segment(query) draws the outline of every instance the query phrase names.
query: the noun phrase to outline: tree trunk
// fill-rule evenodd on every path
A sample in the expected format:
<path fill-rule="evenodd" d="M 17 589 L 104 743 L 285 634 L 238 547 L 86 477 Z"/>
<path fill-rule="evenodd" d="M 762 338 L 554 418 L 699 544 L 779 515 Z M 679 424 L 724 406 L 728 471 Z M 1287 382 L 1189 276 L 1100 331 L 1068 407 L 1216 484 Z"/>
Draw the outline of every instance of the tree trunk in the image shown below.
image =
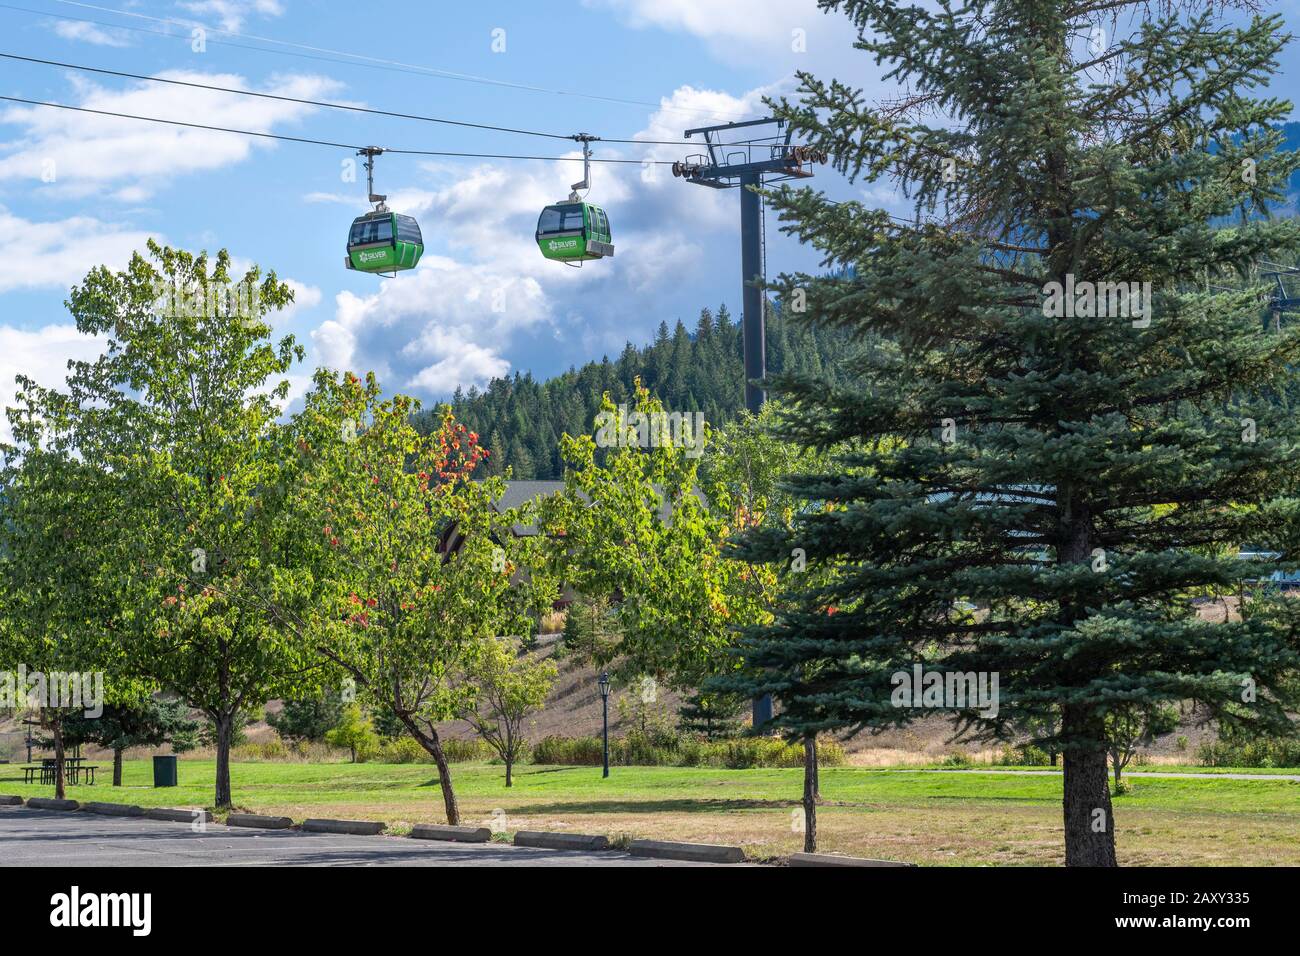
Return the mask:
<path fill-rule="evenodd" d="M 810 738 L 811 745 L 812 777 L 813 798 L 815 802 L 820 804 L 823 800 L 820 791 L 820 768 L 819 759 L 816 748 L 816 735 Z M 809 755 L 805 752 L 805 761 L 807 761 Z"/>
<path fill-rule="evenodd" d="M 804 736 L 804 788 L 803 801 L 805 826 L 804 831 L 804 853 L 814 853 L 817 849 L 817 830 L 816 807 L 818 796 L 818 768 L 815 735 Z"/>
<path fill-rule="evenodd" d="M 515 726 L 508 718 L 505 722 L 502 756 L 506 765 L 506 779 L 505 786 L 508 788 L 512 787 L 512 768 L 518 749 Z M 519 720 L 522 724 L 522 714 Z"/>
<path fill-rule="evenodd" d="M 112 785 L 119 788 L 122 784 L 123 749 L 119 748 L 114 748 L 113 755 L 113 776 Z"/>
<path fill-rule="evenodd" d="M 50 723 L 50 728 L 52 732 L 55 752 L 55 799 L 65 799 L 66 794 L 65 787 L 65 751 L 61 715 L 56 712 Z"/>
<path fill-rule="evenodd" d="M 1109 786 L 1106 748 L 1101 743 L 1085 744 L 1075 742 L 1081 740 L 1101 741 L 1103 728 L 1100 719 L 1074 708 L 1065 708 L 1062 717 L 1062 730 L 1066 743 L 1063 749 L 1065 860 L 1067 866 L 1117 867 L 1115 851 L 1114 824 Z"/>
<path fill-rule="evenodd" d="M 408 716 L 399 714 L 399 718 L 425 750 L 433 757 L 439 773 L 439 780 L 443 796 L 447 823 L 454 826 L 460 824 L 460 812 L 452 784 L 449 765 L 435 727 L 429 724 L 427 733 L 423 730 Z"/>
<path fill-rule="evenodd" d="M 215 806 L 219 809 L 230 808 L 232 801 L 230 767 L 230 754 L 233 725 L 233 715 L 221 715 L 215 719 L 216 731 L 216 761 Z"/>

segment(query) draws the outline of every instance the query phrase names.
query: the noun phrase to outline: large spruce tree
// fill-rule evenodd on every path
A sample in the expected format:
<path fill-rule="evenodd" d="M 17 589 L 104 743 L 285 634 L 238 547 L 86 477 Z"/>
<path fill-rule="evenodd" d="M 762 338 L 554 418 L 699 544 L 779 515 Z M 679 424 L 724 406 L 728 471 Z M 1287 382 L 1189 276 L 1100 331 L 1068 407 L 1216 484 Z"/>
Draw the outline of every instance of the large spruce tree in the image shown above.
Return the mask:
<path fill-rule="evenodd" d="M 799 101 L 773 104 L 805 140 L 829 150 L 841 170 L 859 182 L 895 181 L 917 205 L 905 221 L 854 202 L 835 204 L 810 191 L 783 189 L 773 198 L 789 230 L 822 250 L 835 278 L 782 277 L 807 291 L 809 323 L 850 330 L 872 346 L 851 363 L 855 384 L 835 387 L 787 376 L 777 384 L 791 405 L 781 429 L 796 441 L 856 449 L 826 473 L 793 478 L 792 487 L 810 503 L 789 533 L 754 534 L 746 544 L 750 556 L 789 564 L 793 548 L 839 568 L 829 586 L 799 589 L 800 575 L 789 572 L 792 601 L 773 627 L 749 635 L 741 648 L 751 679 L 731 689 L 777 694 L 787 733 L 901 725 L 925 712 L 893 701 L 897 672 L 998 673 L 999 708 L 952 707 L 959 731 L 1005 737 L 1021 726 L 1047 727 L 1041 743 L 1064 754 L 1065 863 L 1114 866 L 1115 838 L 1106 762 L 1106 718 L 1117 709 L 1193 700 L 1219 724 L 1269 733 L 1288 729 L 1300 649 L 1294 603 L 1219 625 L 1197 619 L 1193 599 L 1294 565 L 1299 422 L 1278 401 L 1300 360 L 1300 326 L 1268 327 L 1251 264 L 1300 249 L 1300 228 L 1267 212 L 1300 159 L 1281 149 L 1275 125 L 1290 115 L 1290 103 L 1251 96 L 1267 83 L 1285 39 L 1280 18 L 1237 15 L 1236 26 L 1203 7 L 1104 0 L 998 0 L 912 5 L 883 0 L 823 1 L 853 18 L 862 50 L 887 65 L 906 95 L 882 109 L 849 87 L 802 74 Z M 1245 544 L 1284 553 L 1281 563 L 1235 560 Z"/>

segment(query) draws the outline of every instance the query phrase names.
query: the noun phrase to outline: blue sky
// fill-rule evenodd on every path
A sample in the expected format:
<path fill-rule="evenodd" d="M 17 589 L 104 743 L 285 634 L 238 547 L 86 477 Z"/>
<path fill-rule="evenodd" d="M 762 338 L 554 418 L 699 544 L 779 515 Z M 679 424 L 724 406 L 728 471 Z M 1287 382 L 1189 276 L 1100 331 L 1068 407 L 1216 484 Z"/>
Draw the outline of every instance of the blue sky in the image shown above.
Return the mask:
<path fill-rule="evenodd" d="M 351 218 L 365 209 L 364 179 L 345 181 L 344 151 L 0 103 L 0 400 L 8 402 L 17 370 L 56 383 L 66 358 L 90 356 L 100 346 L 77 335 L 62 305 L 68 290 L 95 263 L 121 266 L 149 235 L 190 249 L 227 247 L 237 260 L 273 267 L 297 289 L 298 305 L 275 323 L 307 344 L 310 356 L 294 386 L 299 392 L 316 364 L 377 370 L 387 387 L 431 399 L 516 369 L 547 375 L 651 337 L 660 320 L 693 322 L 702 305 L 740 307 L 738 195 L 686 184 L 663 167 L 596 166 L 590 198 L 609 210 L 618 254 L 578 270 L 542 260 L 531 238 L 539 209 L 580 177 L 580 164 L 381 156 L 377 186 L 395 209 L 418 216 L 428 245 L 420 268 L 391 281 L 345 271 L 343 243 Z M 762 115 L 761 96 L 790 90 L 795 68 L 839 77 L 878 97 L 889 93 L 870 58 L 852 50 L 853 31 L 841 16 L 819 13 L 813 0 L 574 0 L 568 3 L 412 4 L 368 10 L 351 3 L 296 0 L 16 0 L 0 5 L 0 52 L 421 114 L 562 133 L 585 131 L 611 138 L 677 140 L 685 128 Z M 14 96 L 311 138 L 403 148 L 550 155 L 573 154 L 572 143 L 434 125 L 0 61 L 0 92 Z M 816 266 L 812 255 L 769 227 L 768 273 Z M 885 187 L 865 194 L 822 166 L 813 183 L 838 198 L 856 196 L 903 211 L 904 202 Z M 673 160 L 693 151 L 685 146 L 596 145 L 597 156 Z M 191 29 L 206 27 L 204 51 L 192 50 Z M 1297 52 L 1290 50 L 1282 69 L 1294 77 Z M 1298 0 L 1279 5 L 1295 24 Z"/>

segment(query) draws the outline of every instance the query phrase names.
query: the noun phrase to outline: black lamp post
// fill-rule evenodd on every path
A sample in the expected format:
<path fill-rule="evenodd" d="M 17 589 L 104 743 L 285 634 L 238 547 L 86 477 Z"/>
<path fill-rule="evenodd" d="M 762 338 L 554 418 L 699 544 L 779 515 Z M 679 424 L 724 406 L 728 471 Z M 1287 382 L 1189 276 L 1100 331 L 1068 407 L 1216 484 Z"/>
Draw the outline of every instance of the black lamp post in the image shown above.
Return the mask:
<path fill-rule="evenodd" d="M 606 779 L 609 775 L 608 715 L 608 701 L 610 690 L 610 683 L 608 673 L 603 671 L 598 680 L 598 684 L 602 701 L 603 747 L 603 770 L 602 777 Z"/>

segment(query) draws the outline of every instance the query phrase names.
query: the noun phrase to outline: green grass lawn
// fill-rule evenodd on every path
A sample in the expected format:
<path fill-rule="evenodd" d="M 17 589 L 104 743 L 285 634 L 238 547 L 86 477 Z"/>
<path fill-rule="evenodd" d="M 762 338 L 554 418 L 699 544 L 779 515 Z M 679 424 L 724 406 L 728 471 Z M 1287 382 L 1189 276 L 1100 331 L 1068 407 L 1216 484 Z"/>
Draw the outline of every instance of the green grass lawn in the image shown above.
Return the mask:
<path fill-rule="evenodd" d="M 802 849 L 802 835 L 795 829 L 802 786 L 801 769 L 728 770 L 711 768 L 615 767 L 604 781 L 598 767 L 519 767 L 513 788 L 505 789 L 502 766 L 470 762 L 451 767 L 465 823 L 480 824 L 503 816 L 507 830 L 544 829 L 739 844 L 754 858 L 769 858 Z M 1061 779 L 1051 775 L 941 774 L 921 771 L 847 767 L 822 770 L 821 849 L 929 864 L 1053 864 L 1061 862 Z M 1277 780 L 1144 779 L 1136 772 L 1127 775 L 1131 791 L 1115 800 L 1120 861 L 1127 864 L 1300 865 L 1300 782 Z M 243 763 L 232 766 L 234 801 L 240 809 L 293 817 L 326 816 L 387 821 L 398 832 L 416 822 L 445 822 L 435 768 L 426 764 Z M 181 758 L 177 788 L 153 789 L 149 761 L 127 761 L 121 789 L 102 776 L 94 787 L 68 787 L 71 799 L 134 803 L 144 806 L 211 806 L 214 762 Z M 0 766 L 0 793 L 49 797 L 52 787 L 24 785 L 16 768 Z"/>

